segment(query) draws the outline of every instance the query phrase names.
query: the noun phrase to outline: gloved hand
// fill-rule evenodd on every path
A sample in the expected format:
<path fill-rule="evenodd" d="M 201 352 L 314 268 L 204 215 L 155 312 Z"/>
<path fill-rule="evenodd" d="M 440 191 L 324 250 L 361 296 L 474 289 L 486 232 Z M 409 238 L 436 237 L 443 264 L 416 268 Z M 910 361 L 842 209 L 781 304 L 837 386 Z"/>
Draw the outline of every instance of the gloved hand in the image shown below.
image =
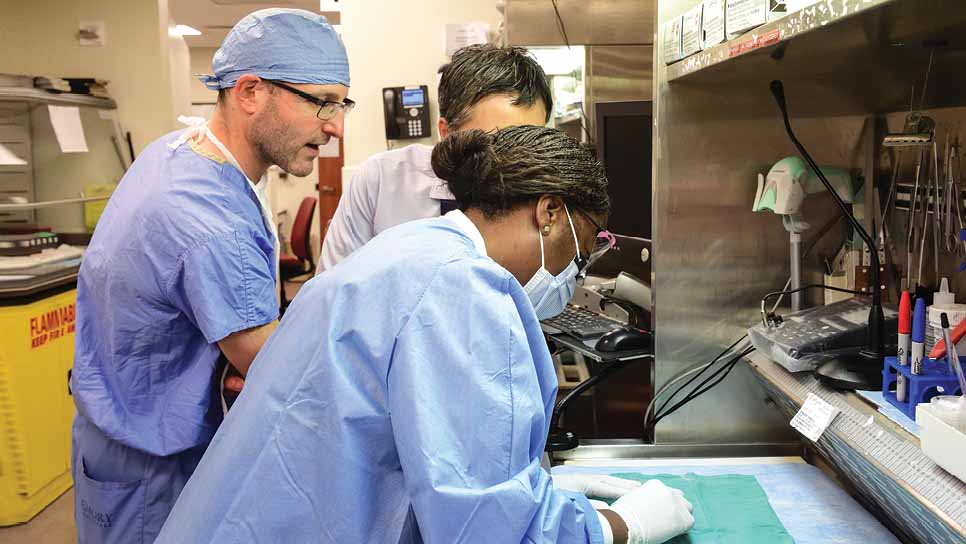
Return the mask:
<path fill-rule="evenodd" d="M 628 544 L 660 544 L 688 531 L 694 524 L 692 504 L 684 498 L 683 492 L 669 487 L 657 480 L 649 480 L 638 488 L 625 495 L 609 507 L 623 519 L 628 529 Z"/>
<path fill-rule="evenodd" d="M 552 476 L 554 487 L 583 494 L 592 497 L 597 497 L 607 499 L 618 499 L 630 491 L 641 487 L 640 482 L 605 475 L 591 474 L 558 474 Z"/>

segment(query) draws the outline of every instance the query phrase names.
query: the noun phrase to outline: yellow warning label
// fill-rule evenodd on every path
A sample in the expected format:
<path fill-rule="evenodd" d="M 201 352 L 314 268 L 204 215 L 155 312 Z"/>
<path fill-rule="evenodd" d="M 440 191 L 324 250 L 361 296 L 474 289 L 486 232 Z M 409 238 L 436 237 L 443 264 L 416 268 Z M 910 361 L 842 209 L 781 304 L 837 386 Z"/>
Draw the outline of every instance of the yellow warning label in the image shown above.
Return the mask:
<path fill-rule="evenodd" d="M 73 302 L 30 318 L 30 328 L 31 348 L 35 349 L 75 332 L 75 304 Z"/>

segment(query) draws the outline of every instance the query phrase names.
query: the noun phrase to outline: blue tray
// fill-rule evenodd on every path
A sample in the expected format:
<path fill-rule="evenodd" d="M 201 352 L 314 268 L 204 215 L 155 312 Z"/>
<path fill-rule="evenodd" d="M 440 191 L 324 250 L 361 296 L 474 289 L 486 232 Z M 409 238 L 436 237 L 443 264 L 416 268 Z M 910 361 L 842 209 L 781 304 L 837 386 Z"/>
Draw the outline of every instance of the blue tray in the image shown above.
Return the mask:
<path fill-rule="evenodd" d="M 912 374 L 910 365 L 897 365 L 897 357 L 886 357 L 884 361 L 882 391 L 884 398 L 915 422 L 916 405 L 927 402 L 933 397 L 940 395 L 961 395 L 958 379 L 951 369 L 945 358 L 936 360 L 924 357 L 921 375 Z M 899 401 L 896 396 L 896 388 L 899 374 L 906 376 L 907 392 L 905 401 Z M 960 363 L 966 370 L 966 357 L 960 357 Z"/>

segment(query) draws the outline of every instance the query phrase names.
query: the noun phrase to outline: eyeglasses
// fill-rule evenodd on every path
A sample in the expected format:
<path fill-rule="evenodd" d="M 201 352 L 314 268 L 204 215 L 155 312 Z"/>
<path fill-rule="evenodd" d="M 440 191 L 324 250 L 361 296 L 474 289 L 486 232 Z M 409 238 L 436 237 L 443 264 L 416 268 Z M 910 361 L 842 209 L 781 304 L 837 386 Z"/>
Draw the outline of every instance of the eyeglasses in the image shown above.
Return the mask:
<path fill-rule="evenodd" d="M 608 251 L 616 246 L 617 241 L 614 235 L 610 232 L 604 229 L 588 214 L 579 208 L 575 208 L 579 213 L 593 225 L 596 230 L 595 241 L 591 252 L 586 258 L 578 256 L 575 260 L 579 270 L 584 274 L 591 265 Z"/>
<path fill-rule="evenodd" d="M 341 109 L 347 116 L 357 104 L 352 100 L 347 98 L 342 102 L 331 101 L 320 99 L 312 95 L 280 82 L 266 79 L 265 81 L 275 86 L 288 91 L 319 107 L 319 109 L 316 114 L 317 118 L 324 121 L 330 120 L 337 116 Z"/>

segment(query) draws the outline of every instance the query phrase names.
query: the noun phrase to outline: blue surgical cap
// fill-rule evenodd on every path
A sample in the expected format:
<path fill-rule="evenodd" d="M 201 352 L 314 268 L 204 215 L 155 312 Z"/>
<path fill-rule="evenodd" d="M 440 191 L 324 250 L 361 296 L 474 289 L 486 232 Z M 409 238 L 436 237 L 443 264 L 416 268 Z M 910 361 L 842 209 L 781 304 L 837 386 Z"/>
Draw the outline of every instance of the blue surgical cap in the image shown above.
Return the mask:
<path fill-rule="evenodd" d="M 253 74 L 261 78 L 296 83 L 349 85 L 349 71 L 346 50 L 338 34 L 323 16 L 303 10 L 274 8 L 256 11 L 246 16 L 233 27 L 214 56 L 212 63 L 213 75 L 202 75 L 198 77 L 209 89 L 216 90 L 234 87 L 239 77 L 245 74 Z"/>

